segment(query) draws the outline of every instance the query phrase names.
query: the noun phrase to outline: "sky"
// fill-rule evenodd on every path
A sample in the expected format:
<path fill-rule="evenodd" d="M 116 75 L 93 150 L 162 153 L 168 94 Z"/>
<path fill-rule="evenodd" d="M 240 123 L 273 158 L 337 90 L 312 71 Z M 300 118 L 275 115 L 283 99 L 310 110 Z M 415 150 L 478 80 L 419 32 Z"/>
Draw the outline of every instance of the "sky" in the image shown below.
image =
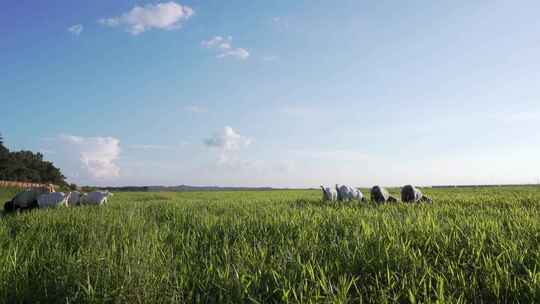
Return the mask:
<path fill-rule="evenodd" d="M 39 151 L 63 171 L 69 181 L 84 185 L 189 185 L 314 187 L 338 183 L 365 187 L 377 184 L 392 186 L 407 185 L 540 183 L 540 137 L 540 31 L 540 1 L 383 1 L 287 1 L 201 1 L 161 2 L 121 0 L 115 1 L 44 1 L 4 0 L 0 12 L 0 131 L 9 149 Z"/>

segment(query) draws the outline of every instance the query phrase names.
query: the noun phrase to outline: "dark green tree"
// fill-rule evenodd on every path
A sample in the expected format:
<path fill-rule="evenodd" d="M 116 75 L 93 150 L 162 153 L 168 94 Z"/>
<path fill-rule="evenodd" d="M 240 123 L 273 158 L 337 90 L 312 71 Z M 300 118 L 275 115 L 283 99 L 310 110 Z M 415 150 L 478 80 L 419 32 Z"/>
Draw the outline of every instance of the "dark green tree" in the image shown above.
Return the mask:
<path fill-rule="evenodd" d="M 11 152 L 4 146 L 2 137 L 0 135 L 0 180 L 8 180 L 26 182 L 47 183 L 51 183 L 62 186 L 66 185 L 65 176 L 61 173 L 60 169 L 54 166 L 52 162 L 46 161 L 43 158 L 43 154 L 30 151 L 23 151 Z"/>

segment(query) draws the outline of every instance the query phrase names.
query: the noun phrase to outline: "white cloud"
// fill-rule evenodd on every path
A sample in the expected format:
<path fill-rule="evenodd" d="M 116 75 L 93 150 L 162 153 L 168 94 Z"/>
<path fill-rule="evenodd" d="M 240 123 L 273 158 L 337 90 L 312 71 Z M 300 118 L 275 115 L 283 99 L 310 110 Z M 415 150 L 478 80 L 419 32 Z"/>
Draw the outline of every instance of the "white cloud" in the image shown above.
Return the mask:
<path fill-rule="evenodd" d="M 89 177 L 94 180 L 109 180 L 120 176 L 120 167 L 115 163 L 118 159 L 120 154 L 120 141 L 113 137 L 84 137 L 69 135 L 61 135 L 61 141 L 67 145 L 67 151 L 69 151 L 70 155 L 76 156 Z"/>
<path fill-rule="evenodd" d="M 248 58 L 250 55 L 248 51 L 246 49 L 242 48 L 235 48 L 237 49 L 232 49 L 217 55 L 217 58 L 232 57 L 233 57 L 244 60 Z"/>
<path fill-rule="evenodd" d="M 216 55 L 217 58 L 232 57 L 243 60 L 247 59 L 250 55 L 249 51 L 244 48 L 236 48 L 232 46 L 232 38 L 233 37 L 229 36 L 225 38 L 221 36 L 215 36 L 210 39 L 202 41 L 201 44 L 204 48 L 215 49 L 219 51 L 219 55 Z"/>
<path fill-rule="evenodd" d="M 208 147 L 213 148 L 217 148 L 219 151 L 219 164 L 226 164 L 232 162 L 232 161 L 237 162 L 233 155 L 234 151 L 237 151 L 241 149 L 250 145 L 252 141 L 250 138 L 241 135 L 229 126 L 227 126 L 220 132 L 216 133 L 211 137 L 204 140 L 204 144 Z"/>
<path fill-rule="evenodd" d="M 231 35 L 225 38 L 220 36 L 215 36 L 211 38 L 212 39 L 202 41 L 201 44 L 203 47 L 208 48 L 216 47 L 222 49 L 230 49 L 231 47 L 232 39 Z"/>
<path fill-rule="evenodd" d="M 189 105 L 185 107 L 185 111 L 193 113 L 204 113 L 208 112 L 208 109 L 205 108 L 200 106 L 194 105 Z"/>
<path fill-rule="evenodd" d="M 154 5 L 150 4 L 143 7 L 139 6 L 136 6 L 128 12 L 118 16 L 100 19 L 97 22 L 105 26 L 114 27 L 121 26 L 125 27 L 127 31 L 133 35 L 137 35 L 151 29 L 159 29 L 168 30 L 180 28 L 183 22 L 189 19 L 194 13 L 193 8 L 173 2 L 167 2 Z"/>
<path fill-rule="evenodd" d="M 241 135 L 229 126 L 227 126 L 220 132 L 216 133 L 211 137 L 205 140 L 204 142 L 206 146 L 211 147 L 218 148 L 227 151 L 237 150 L 243 147 L 247 146 L 251 143 L 251 139 L 248 138 Z"/>
<path fill-rule="evenodd" d="M 79 24 L 77 24 L 68 28 L 68 31 L 72 34 L 76 36 L 78 36 L 82 33 L 84 28 L 83 25 Z"/>

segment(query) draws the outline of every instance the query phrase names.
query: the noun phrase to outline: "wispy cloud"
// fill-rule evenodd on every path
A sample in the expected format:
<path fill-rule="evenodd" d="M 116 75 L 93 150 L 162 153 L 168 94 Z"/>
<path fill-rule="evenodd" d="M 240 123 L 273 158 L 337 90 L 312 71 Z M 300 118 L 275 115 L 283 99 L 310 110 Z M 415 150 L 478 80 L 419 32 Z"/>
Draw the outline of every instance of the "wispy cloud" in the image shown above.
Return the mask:
<path fill-rule="evenodd" d="M 138 144 L 136 145 L 132 145 L 128 146 L 128 148 L 138 150 L 174 150 L 175 148 L 171 146 L 164 145 L 160 145 L 142 144 Z"/>
<path fill-rule="evenodd" d="M 492 117 L 493 117 L 498 121 L 505 123 L 521 123 L 536 122 L 540 122 L 540 111 L 525 111 L 521 112 L 505 113 L 501 113 L 493 114 Z"/>
<path fill-rule="evenodd" d="M 343 149 L 334 149 L 332 150 L 292 150 L 291 154 L 301 158 L 308 158 L 316 160 L 321 160 L 337 162 L 345 162 L 364 161 L 374 159 L 369 155 L 360 151 Z"/>
<path fill-rule="evenodd" d="M 70 26 L 67 30 L 72 34 L 76 36 L 78 36 L 82 33 L 84 29 L 83 25 L 79 24 L 75 24 L 77 25 Z"/>
<path fill-rule="evenodd" d="M 189 105 L 185 107 L 184 106 L 184 110 L 191 113 L 204 113 L 208 112 L 208 110 L 207 108 L 196 105 Z"/>
<path fill-rule="evenodd" d="M 172 2 L 168 2 L 166 3 L 159 3 L 155 5 L 150 4 L 143 7 L 139 6 L 136 6 L 128 12 L 118 16 L 99 19 L 97 23 L 110 27 L 116 27 L 120 26 L 125 27 L 126 31 L 134 35 L 138 35 L 150 29 L 157 29 L 168 30 L 180 28 L 184 22 L 190 18 L 195 13 L 191 7 Z"/>
<path fill-rule="evenodd" d="M 316 107 L 292 105 L 286 105 L 277 109 L 277 113 L 288 116 L 301 117 L 317 117 L 325 113 L 325 111 L 321 109 Z"/>
<path fill-rule="evenodd" d="M 271 19 L 273 24 L 279 28 L 285 29 L 289 28 L 289 23 L 287 19 L 282 17 L 276 16 Z"/>
<path fill-rule="evenodd" d="M 276 56 L 264 56 L 263 58 L 262 56 L 262 60 L 266 62 L 273 62 L 278 60 L 280 58 Z"/>
<path fill-rule="evenodd" d="M 215 49 L 219 52 L 216 56 L 218 58 L 232 57 L 243 60 L 247 59 L 250 55 L 249 50 L 242 48 L 236 48 L 232 46 L 232 36 L 225 37 L 219 36 L 215 36 L 210 39 L 202 41 L 201 44 L 204 48 Z"/>

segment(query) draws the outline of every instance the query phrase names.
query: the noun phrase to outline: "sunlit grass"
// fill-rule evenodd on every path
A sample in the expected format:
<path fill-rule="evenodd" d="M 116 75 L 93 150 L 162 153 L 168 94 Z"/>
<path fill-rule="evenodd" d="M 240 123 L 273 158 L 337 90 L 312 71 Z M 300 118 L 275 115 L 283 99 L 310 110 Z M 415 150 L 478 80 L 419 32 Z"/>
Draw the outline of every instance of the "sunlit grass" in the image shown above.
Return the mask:
<path fill-rule="evenodd" d="M 7 302 L 190 302 L 458 302 L 540 302 L 540 189 L 530 188 L 495 188 L 447 190 L 426 190 L 436 201 L 433 205 L 377 205 L 356 203 L 322 204 L 320 191 L 220 192 L 190 193 L 117 193 L 107 206 L 34 211 L 0 219 L 0 298 Z"/>

